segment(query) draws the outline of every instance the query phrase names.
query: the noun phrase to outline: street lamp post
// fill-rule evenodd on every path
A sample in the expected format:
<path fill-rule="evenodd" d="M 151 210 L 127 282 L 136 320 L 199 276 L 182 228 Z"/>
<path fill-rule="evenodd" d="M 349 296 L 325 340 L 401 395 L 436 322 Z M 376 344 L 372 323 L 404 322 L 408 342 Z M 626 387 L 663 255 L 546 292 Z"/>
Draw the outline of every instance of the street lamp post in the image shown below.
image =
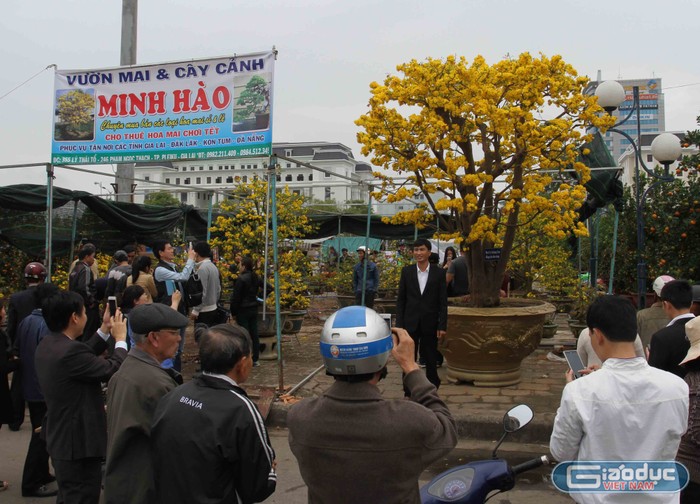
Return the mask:
<path fill-rule="evenodd" d="M 638 309 L 645 308 L 647 274 L 644 253 L 645 240 L 644 233 L 644 226 L 643 205 L 650 190 L 662 183 L 673 181 L 674 177 L 669 174 L 669 167 L 681 154 L 681 147 L 679 137 L 670 133 L 661 133 L 653 141 L 651 147 L 653 158 L 664 166 L 664 175 L 658 175 L 645 165 L 638 143 L 641 139 L 639 87 L 633 86 L 633 105 L 628 115 L 608 130 L 620 134 L 630 142 L 635 154 L 635 193 L 637 236 L 637 279 Z M 626 97 L 624 89 L 621 84 L 615 81 L 606 81 L 599 84 L 595 92 L 599 104 L 610 114 L 624 102 Z M 636 123 L 637 137 L 636 141 L 624 131 L 616 128 L 628 121 L 634 113 L 636 117 Z M 640 165 L 654 182 L 642 193 L 640 173 Z"/>

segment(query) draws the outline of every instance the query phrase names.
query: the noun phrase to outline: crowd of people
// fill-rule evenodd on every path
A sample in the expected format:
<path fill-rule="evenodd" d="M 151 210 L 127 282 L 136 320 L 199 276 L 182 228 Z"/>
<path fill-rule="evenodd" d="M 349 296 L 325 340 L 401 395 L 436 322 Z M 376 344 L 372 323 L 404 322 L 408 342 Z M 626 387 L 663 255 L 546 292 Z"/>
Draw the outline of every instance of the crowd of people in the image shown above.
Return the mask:
<path fill-rule="evenodd" d="M 21 482 L 22 496 L 57 497 L 57 503 L 126 503 L 261 502 L 277 489 L 276 458 L 261 414 L 243 388 L 259 356 L 256 317 L 263 282 L 251 257 L 239 257 L 229 311 L 221 307 L 221 279 L 207 242 L 190 243 L 183 268 L 176 266 L 174 246 L 167 241 L 155 241 L 151 249 L 155 260 L 131 246 L 115 252 L 103 293 L 98 292 L 94 245 L 84 244 L 71 270 L 67 291 L 47 282 L 43 264 L 31 262 L 24 268 L 27 288 L 0 302 L 0 323 L 7 313 L 7 331 L 0 346 L 0 422 L 18 430 L 28 409 L 32 431 Z M 360 247 L 353 280 L 357 304 L 335 312 L 326 322 L 320 337 L 321 358 L 335 383 L 319 397 L 295 403 L 288 414 L 289 443 L 308 489 L 309 502 L 419 502 L 417 479 L 426 467 L 453 449 L 458 439 L 455 420 L 439 394 L 439 343 L 446 337 L 448 293 L 469 294 L 466 256 L 451 249 L 441 264 L 435 257 L 429 240 L 417 239 L 412 247 L 413 263 L 401 269 L 395 326 L 391 328 L 370 306 L 381 279 L 367 249 Z M 590 305 L 578 350 L 586 367 L 577 380 L 570 369 L 551 435 L 550 449 L 556 460 L 679 460 L 689 469 L 690 483 L 680 494 L 680 503 L 700 502 L 700 318 L 700 287 L 664 275 L 653 282 L 657 299 L 651 308 L 637 312 L 629 301 L 613 296 L 600 296 Z M 192 323 L 198 348 L 200 372 L 185 384 L 180 373 L 185 330 Z M 400 366 L 405 399 L 384 399 L 377 385 L 386 375 L 390 357 Z M 615 494 L 576 494 L 577 502 L 616 502 Z M 679 497 L 657 494 L 648 500 L 671 503 Z M 419 350 L 425 370 L 418 363 Z"/>

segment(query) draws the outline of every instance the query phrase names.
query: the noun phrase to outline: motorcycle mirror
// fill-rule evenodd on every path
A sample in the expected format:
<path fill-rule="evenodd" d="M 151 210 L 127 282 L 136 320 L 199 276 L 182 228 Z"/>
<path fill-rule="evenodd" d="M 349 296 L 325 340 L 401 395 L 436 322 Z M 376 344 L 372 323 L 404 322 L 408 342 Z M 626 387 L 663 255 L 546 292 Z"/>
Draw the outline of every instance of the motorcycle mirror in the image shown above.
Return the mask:
<path fill-rule="evenodd" d="M 505 414 L 503 420 L 503 428 L 507 433 L 518 431 L 532 420 L 534 414 L 531 408 L 525 404 L 521 404 L 514 407 Z"/>

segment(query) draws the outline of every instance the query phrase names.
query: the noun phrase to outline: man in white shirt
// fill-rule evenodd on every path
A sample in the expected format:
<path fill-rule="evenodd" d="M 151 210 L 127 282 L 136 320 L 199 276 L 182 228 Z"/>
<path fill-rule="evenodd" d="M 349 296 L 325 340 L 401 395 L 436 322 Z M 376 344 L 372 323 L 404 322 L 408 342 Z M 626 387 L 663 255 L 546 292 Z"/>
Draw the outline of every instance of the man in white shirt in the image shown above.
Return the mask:
<path fill-rule="evenodd" d="M 567 384 L 563 392 L 550 441 L 550 450 L 555 459 L 562 461 L 641 461 L 671 461 L 675 459 L 681 436 L 687 428 L 688 408 L 688 387 L 684 381 L 673 374 L 649 366 L 643 357 L 636 357 L 634 343 L 636 336 L 636 316 L 634 308 L 629 301 L 614 296 L 604 296 L 596 299 L 589 307 L 586 320 L 594 350 L 603 362 L 602 368 L 574 381 L 572 371 L 567 372 Z M 619 502 L 678 502 L 678 494 L 649 494 L 582 493 L 571 495 L 578 503 Z"/>

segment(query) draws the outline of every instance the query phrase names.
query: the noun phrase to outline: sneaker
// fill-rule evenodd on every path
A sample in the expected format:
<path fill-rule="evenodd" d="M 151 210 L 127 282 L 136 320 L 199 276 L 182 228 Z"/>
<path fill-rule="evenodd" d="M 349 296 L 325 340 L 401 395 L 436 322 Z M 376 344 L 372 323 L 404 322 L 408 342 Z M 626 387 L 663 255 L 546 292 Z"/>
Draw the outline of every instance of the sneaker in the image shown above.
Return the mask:
<path fill-rule="evenodd" d="M 261 364 L 257 361 L 254 361 L 253 363 L 253 367 L 259 367 L 260 365 Z"/>
<path fill-rule="evenodd" d="M 553 352 L 549 352 L 546 357 L 548 361 L 561 362 L 567 362 L 565 358 L 562 356 L 557 355 Z"/>

